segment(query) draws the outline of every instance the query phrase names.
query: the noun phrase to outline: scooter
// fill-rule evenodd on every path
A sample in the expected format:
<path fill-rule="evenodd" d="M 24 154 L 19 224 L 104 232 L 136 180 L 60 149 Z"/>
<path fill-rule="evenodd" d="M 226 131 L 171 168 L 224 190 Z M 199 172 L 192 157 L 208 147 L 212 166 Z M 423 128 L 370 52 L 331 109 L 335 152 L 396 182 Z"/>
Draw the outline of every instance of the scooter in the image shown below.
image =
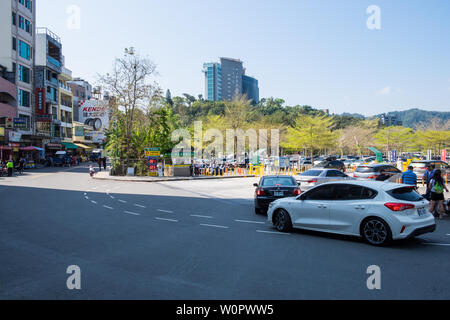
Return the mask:
<path fill-rule="evenodd" d="M 92 167 L 94 166 L 90 166 L 89 170 L 91 178 L 92 177 L 93 177 L 95 172 L 94 168 Z"/>

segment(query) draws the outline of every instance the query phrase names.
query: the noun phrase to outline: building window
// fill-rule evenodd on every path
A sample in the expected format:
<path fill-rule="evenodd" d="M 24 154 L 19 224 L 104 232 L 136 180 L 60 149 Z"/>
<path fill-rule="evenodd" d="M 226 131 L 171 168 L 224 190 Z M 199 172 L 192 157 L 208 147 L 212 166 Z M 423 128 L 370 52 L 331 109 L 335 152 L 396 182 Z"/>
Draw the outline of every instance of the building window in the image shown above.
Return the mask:
<path fill-rule="evenodd" d="M 17 22 L 16 21 L 17 18 L 16 13 L 12 12 L 12 23 L 15 27 L 16 25 Z"/>
<path fill-rule="evenodd" d="M 19 106 L 24 107 L 30 107 L 30 93 L 27 91 L 20 89 L 18 91 Z"/>
<path fill-rule="evenodd" d="M 21 29 L 25 29 L 25 27 L 24 20 L 25 22 L 24 16 L 23 18 L 20 14 L 19 16 L 19 26 Z"/>
<path fill-rule="evenodd" d="M 14 37 L 12 37 L 12 47 L 15 52 L 17 49 L 17 39 Z"/>
<path fill-rule="evenodd" d="M 21 40 L 19 40 L 19 56 L 20 56 L 25 59 L 30 60 L 31 58 L 31 50 L 30 45 L 29 45 Z"/>
<path fill-rule="evenodd" d="M 31 28 L 31 24 L 29 20 L 25 20 L 25 31 L 30 34 L 32 34 Z"/>
<path fill-rule="evenodd" d="M 31 73 L 30 69 L 19 64 L 19 80 L 26 83 L 30 83 L 31 81 Z"/>

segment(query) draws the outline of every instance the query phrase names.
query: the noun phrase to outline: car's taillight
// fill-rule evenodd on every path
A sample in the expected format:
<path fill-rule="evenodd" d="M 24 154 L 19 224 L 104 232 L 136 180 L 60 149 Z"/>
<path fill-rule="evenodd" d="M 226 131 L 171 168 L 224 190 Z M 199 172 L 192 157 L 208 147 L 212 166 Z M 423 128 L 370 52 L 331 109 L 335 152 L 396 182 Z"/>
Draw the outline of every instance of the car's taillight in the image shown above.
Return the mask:
<path fill-rule="evenodd" d="M 377 179 L 377 176 L 375 175 L 371 176 L 369 176 L 368 179 Z"/>
<path fill-rule="evenodd" d="M 319 181 L 316 179 L 311 180 L 307 181 L 307 183 L 316 183 Z"/>
<path fill-rule="evenodd" d="M 295 189 L 294 191 L 293 189 L 293 194 L 294 196 L 298 196 L 301 195 L 301 190 L 299 189 Z"/>
<path fill-rule="evenodd" d="M 397 212 L 403 211 L 416 208 L 414 207 L 416 206 L 412 204 L 398 203 L 386 203 L 385 206 L 391 210 Z"/>
<path fill-rule="evenodd" d="M 265 195 L 265 191 L 261 189 L 258 189 L 256 192 L 257 196 L 264 196 Z"/>

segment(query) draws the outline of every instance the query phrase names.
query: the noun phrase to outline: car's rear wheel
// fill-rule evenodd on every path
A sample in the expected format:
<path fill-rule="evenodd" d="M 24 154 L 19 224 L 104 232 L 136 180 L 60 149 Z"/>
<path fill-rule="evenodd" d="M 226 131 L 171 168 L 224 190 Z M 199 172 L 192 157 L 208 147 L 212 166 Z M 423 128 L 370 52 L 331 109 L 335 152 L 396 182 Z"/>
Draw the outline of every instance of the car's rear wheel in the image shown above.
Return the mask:
<path fill-rule="evenodd" d="M 373 217 L 367 219 L 363 221 L 361 228 L 361 233 L 364 239 L 370 244 L 376 246 L 383 246 L 389 244 L 392 240 L 392 233 L 387 223 L 383 220 L 379 218 Z"/>
<path fill-rule="evenodd" d="M 289 216 L 288 212 L 283 209 L 280 209 L 275 212 L 273 219 L 273 223 L 276 229 L 281 232 L 287 232 L 291 231 L 293 227 L 290 216 Z"/>
<path fill-rule="evenodd" d="M 255 207 L 255 214 L 258 215 L 262 215 L 262 213 L 261 209 Z"/>

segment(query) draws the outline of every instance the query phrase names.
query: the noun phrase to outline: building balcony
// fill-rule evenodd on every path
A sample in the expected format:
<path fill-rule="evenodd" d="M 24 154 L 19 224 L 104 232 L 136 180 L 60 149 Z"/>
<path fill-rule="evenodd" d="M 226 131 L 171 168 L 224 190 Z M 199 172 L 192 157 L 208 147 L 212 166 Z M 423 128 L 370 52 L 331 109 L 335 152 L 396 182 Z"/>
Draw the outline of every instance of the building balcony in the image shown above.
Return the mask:
<path fill-rule="evenodd" d="M 58 72 L 59 74 L 61 71 L 61 62 L 54 58 L 50 56 L 48 56 L 47 59 L 47 66 L 52 69 Z"/>
<path fill-rule="evenodd" d="M 72 80 L 72 71 L 63 66 L 61 68 L 61 72 L 60 76 L 64 77 L 64 79 L 68 80 Z"/>

